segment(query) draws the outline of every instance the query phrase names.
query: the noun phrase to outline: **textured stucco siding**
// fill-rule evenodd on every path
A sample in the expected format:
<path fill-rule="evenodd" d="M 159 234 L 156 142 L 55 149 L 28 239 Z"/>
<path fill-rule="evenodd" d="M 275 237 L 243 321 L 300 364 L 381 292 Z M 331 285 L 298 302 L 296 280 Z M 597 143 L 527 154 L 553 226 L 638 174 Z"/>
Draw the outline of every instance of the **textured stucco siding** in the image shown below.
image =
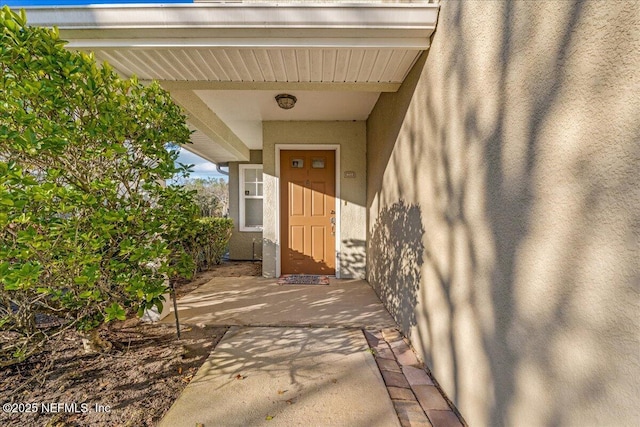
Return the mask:
<path fill-rule="evenodd" d="M 262 233 L 258 232 L 244 232 L 239 230 L 239 168 L 239 164 L 262 164 L 262 150 L 250 150 L 250 162 L 229 162 L 229 215 L 233 220 L 234 226 L 229 243 L 229 258 L 233 260 L 246 260 L 261 259 L 262 255 Z"/>
<path fill-rule="evenodd" d="M 267 277 L 273 277 L 276 273 L 276 257 L 280 238 L 277 234 L 276 214 L 278 181 L 276 174 L 276 144 L 311 144 L 318 145 L 317 149 L 322 149 L 322 145 L 340 145 L 340 200 L 336 200 L 340 205 L 340 262 L 338 266 L 342 278 L 364 278 L 366 264 L 365 247 L 366 225 L 366 125 L 364 121 L 346 122 L 342 121 L 326 122 L 320 121 L 304 122 L 274 121 L 263 123 L 264 183 L 265 200 L 264 219 L 263 274 Z M 355 171 L 355 178 L 344 178 L 344 171 Z"/>
<path fill-rule="evenodd" d="M 439 20 L 430 51 L 415 66 L 398 93 L 382 94 L 367 123 L 368 278 L 470 426 L 640 426 L 640 252 L 640 9 L 638 2 L 522 1 L 442 1 Z"/>

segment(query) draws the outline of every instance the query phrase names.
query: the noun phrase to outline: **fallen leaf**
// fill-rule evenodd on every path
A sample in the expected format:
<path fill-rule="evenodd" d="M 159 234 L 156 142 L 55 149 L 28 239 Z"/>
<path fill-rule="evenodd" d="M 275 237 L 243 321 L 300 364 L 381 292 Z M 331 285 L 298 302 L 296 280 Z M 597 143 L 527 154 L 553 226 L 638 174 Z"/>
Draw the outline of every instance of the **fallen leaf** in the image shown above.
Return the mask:
<path fill-rule="evenodd" d="M 196 423 L 196 426 L 194 427 L 204 427 L 204 424 L 202 423 Z"/>
<path fill-rule="evenodd" d="M 290 405 L 294 403 L 293 399 L 289 399 L 284 402 L 288 403 Z"/>
<path fill-rule="evenodd" d="M 281 395 L 287 392 L 287 390 L 279 390 L 276 392 L 280 395 Z"/>
<path fill-rule="evenodd" d="M 181 374 L 182 374 L 183 369 L 182 369 L 181 365 L 179 368 L 178 366 L 178 373 Z"/>
<path fill-rule="evenodd" d="M 235 378 L 238 380 L 242 380 L 246 378 L 247 377 L 240 374 L 237 374 Z"/>
<path fill-rule="evenodd" d="M 274 417 L 269 415 L 264 419 L 268 420 L 272 420 L 273 418 Z"/>

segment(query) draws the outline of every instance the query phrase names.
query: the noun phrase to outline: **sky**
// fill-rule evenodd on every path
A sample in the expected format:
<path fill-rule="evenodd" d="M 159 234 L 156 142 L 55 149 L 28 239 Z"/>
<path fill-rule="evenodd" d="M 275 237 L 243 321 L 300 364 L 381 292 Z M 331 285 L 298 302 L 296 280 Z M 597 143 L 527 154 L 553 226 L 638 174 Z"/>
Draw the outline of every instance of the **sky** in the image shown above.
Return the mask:
<path fill-rule="evenodd" d="M 11 7 L 34 6 L 57 6 L 78 5 L 101 4 L 130 4 L 153 3 L 165 4 L 170 3 L 193 3 L 193 0 L 0 0 L 0 6 L 7 5 Z"/>
<path fill-rule="evenodd" d="M 185 164 L 190 164 L 195 165 L 192 169 L 193 171 L 190 176 L 190 178 L 207 178 L 211 177 L 216 178 L 224 178 L 227 182 L 229 177 L 219 174 L 216 170 L 216 165 L 204 159 L 199 156 L 188 151 L 181 147 L 177 162 Z"/>

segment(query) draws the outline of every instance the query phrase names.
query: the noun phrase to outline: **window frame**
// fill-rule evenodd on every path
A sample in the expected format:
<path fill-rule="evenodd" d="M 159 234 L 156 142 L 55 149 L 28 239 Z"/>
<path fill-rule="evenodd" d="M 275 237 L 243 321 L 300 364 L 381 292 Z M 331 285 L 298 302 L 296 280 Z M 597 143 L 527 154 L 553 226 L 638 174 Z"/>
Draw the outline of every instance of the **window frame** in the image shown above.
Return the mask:
<path fill-rule="evenodd" d="M 260 199 L 263 203 L 263 211 L 264 209 L 264 180 L 258 181 L 262 183 L 262 195 L 249 196 L 245 195 L 245 170 L 254 169 L 259 171 L 260 175 L 263 175 L 263 164 L 239 164 L 239 187 L 238 191 L 239 195 L 239 231 L 244 232 L 263 232 L 264 224 L 260 226 L 247 226 L 245 223 L 246 218 L 245 214 L 246 206 L 246 199 Z"/>

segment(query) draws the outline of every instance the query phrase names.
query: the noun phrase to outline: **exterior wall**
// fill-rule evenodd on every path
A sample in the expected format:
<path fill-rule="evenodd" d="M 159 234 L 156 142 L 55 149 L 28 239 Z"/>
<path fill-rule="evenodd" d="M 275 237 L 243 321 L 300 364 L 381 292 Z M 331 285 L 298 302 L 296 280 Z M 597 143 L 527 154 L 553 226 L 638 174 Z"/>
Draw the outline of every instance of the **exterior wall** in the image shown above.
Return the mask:
<path fill-rule="evenodd" d="M 233 260 L 247 260 L 260 259 L 262 256 L 262 233 L 256 232 L 243 232 L 239 230 L 239 166 L 240 162 L 229 162 L 229 213 L 234 223 L 233 231 L 229 243 L 229 258 Z M 250 161 L 242 163 L 262 164 L 262 152 L 259 150 L 250 150 Z"/>
<path fill-rule="evenodd" d="M 640 9 L 635 2 L 525 1 L 442 1 L 438 26 L 429 53 L 418 62 L 398 93 L 382 94 L 367 123 L 368 278 L 467 421 L 472 426 L 640 426 L 640 301 L 639 296 L 640 172 Z"/>
<path fill-rule="evenodd" d="M 336 201 L 340 204 L 340 270 L 342 278 L 365 278 L 366 195 L 366 126 L 364 121 L 342 122 L 324 122 L 320 121 L 306 122 L 263 122 L 264 184 L 265 204 L 263 262 L 263 274 L 267 277 L 274 277 L 276 273 L 276 259 L 279 240 L 276 216 L 278 180 L 276 173 L 276 144 L 331 144 L 340 145 L 340 200 Z M 356 178 L 344 178 L 344 171 L 354 171 Z M 275 209 L 266 209 L 272 205 Z"/>

